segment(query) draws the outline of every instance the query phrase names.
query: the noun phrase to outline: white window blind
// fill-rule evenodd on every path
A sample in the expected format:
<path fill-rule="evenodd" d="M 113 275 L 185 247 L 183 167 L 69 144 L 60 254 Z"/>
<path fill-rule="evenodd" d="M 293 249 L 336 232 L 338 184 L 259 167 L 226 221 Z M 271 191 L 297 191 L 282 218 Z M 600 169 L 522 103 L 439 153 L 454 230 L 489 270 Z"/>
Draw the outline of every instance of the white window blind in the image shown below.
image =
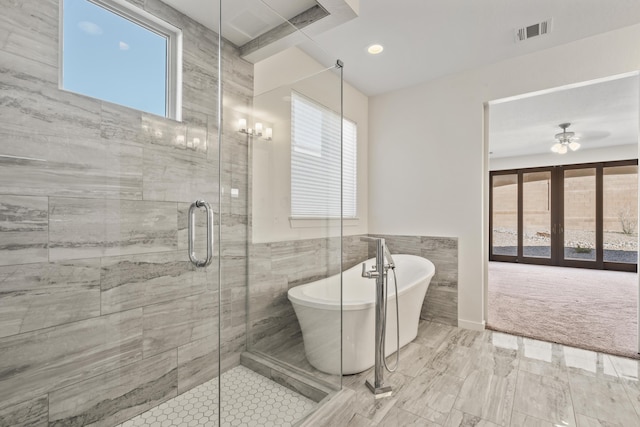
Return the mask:
<path fill-rule="evenodd" d="M 340 217 L 341 176 L 340 171 L 341 150 L 340 137 L 340 115 L 333 111 L 293 91 L 291 100 L 292 112 L 291 187 L 291 217 L 296 218 L 333 218 Z M 343 137 L 342 154 L 343 176 L 343 217 L 348 218 L 356 218 L 357 170 L 357 128 L 356 123 L 343 118 Z"/>

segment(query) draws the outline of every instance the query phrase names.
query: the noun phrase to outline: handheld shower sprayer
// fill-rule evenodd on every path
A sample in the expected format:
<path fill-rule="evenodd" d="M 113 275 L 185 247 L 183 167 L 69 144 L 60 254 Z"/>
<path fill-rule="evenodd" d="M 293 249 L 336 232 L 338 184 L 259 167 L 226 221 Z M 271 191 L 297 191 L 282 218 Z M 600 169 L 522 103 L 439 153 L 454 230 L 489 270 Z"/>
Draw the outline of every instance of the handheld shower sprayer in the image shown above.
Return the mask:
<path fill-rule="evenodd" d="M 388 262 L 388 267 L 394 271 L 396 266 L 390 251 L 389 252 L 388 245 L 385 244 L 384 247 L 384 253 L 386 258 Z"/>

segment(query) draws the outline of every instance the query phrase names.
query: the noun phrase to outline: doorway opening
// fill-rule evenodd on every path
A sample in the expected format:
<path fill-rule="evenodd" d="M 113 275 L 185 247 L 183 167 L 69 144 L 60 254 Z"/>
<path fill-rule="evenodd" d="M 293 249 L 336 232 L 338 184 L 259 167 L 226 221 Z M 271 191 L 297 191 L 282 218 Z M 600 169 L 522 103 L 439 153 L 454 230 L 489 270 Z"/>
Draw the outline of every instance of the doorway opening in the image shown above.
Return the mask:
<path fill-rule="evenodd" d="M 639 78 L 634 74 L 489 103 L 489 228 L 487 308 L 487 326 L 492 329 L 581 348 L 638 358 L 638 176 Z M 568 123 L 575 138 L 564 140 L 564 148 L 558 148 L 563 138 L 558 133 L 558 125 L 566 132 Z"/>

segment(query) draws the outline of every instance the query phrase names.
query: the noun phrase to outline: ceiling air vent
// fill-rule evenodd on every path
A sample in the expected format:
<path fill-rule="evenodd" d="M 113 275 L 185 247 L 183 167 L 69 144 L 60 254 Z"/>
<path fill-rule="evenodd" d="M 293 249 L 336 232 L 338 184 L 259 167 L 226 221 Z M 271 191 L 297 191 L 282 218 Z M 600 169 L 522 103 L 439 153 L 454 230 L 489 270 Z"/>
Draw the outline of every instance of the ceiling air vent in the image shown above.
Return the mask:
<path fill-rule="evenodd" d="M 551 32 L 552 19 L 550 18 L 544 21 L 528 26 L 519 28 L 515 30 L 515 41 L 520 42 L 535 37 L 547 34 Z"/>

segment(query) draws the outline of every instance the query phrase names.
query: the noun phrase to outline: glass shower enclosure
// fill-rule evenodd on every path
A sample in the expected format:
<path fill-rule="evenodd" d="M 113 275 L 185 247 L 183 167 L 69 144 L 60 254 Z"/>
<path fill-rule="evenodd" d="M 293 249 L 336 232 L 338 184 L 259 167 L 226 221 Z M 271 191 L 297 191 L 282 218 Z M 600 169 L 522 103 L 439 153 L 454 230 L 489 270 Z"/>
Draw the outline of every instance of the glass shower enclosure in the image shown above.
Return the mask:
<path fill-rule="evenodd" d="M 4 91 L 0 105 L 0 413 L 1 425 L 187 425 L 195 419 L 200 425 L 292 425 L 312 413 L 326 395 L 341 388 L 341 376 L 322 373 L 307 362 L 299 324 L 287 299 L 287 289 L 341 272 L 342 244 L 341 210 L 329 218 L 291 216 L 292 93 L 301 94 L 342 118 L 342 78 L 335 59 L 300 57 L 295 41 L 313 41 L 286 19 L 314 11 L 282 9 L 284 2 L 215 0 L 192 2 L 169 0 L 26 0 L 7 4 L 0 19 L 0 83 Z M 332 360 L 341 363 L 341 311 L 336 311 L 329 331 Z M 341 182 L 341 157 L 333 158 L 332 177 Z M 321 135 L 320 145 L 341 142 L 341 134 Z M 341 195 L 331 190 L 323 203 L 341 205 Z"/>

